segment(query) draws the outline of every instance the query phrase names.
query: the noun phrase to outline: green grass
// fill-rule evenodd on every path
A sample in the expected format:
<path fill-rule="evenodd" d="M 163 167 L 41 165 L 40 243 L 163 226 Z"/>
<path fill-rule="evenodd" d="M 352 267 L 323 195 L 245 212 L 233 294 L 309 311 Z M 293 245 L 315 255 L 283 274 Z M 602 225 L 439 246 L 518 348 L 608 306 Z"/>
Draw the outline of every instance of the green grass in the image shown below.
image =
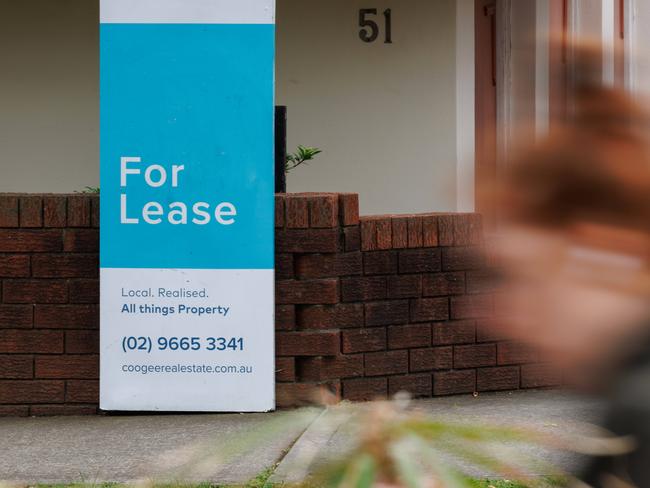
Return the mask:
<path fill-rule="evenodd" d="M 33 488 L 116 488 L 121 485 L 118 483 L 88 483 L 78 482 L 80 483 L 62 484 L 36 484 Z"/>
<path fill-rule="evenodd" d="M 272 484 L 268 482 L 269 479 L 273 473 L 276 467 L 270 467 L 263 471 L 245 485 L 248 488 L 269 488 L 273 486 Z"/>
<path fill-rule="evenodd" d="M 244 485 L 231 486 L 208 483 L 191 484 L 173 483 L 169 484 L 165 483 L 151 485 L 157 488 L 271 488 L 273 485 L 268 482 L 275 469 L 275 466 L 268 468 L 260 473 L 254 478 Z M 71 484 L 38 484 L 33 488 L 128 488 L 129 485 L 118 483 L 75 483 Z"/>
<path fill-rule="evenodd" d="M 477 481 L 473 482 L 474 488 L 526 488 L 525 486 L 518 483 L 508 481 L 498 480 L 483 480 L 481 481 Z"/>
<path fill-rule="evenodd" d="M 476 480 L 472 483 L 475 488 L 527 488 L 525 485 L 515 482 L 504 480 Z M 562 480 L 548 479 L 544 480 L 545 485 L 549 488 L 556 488 L 567 486 Z"/>
<path fill-rule="evenodd" d="M 273 485 L 268 481 L 274 471 L 275 467 L 270 467 L 260 473 L 254 478 L 244 485 L 230 486 L 207 483 L 193 484 L 154 484 L 155 488 L 267 488 L 280 487 L 283 485 Z M 57 484 L 53 485 L 39 484 L 34 488 L 120 488 L 128 486 L 116 483 L 77 483 L 73 484 Z M 527 488 L 525 485 L 515 482 L 504 480 L 476 480 L 472 482 L 473 488 Z M 553 488 L 565 486 L 565 484 L 560 480 L 547 479 L 546 481 L 548 488 Z"/>

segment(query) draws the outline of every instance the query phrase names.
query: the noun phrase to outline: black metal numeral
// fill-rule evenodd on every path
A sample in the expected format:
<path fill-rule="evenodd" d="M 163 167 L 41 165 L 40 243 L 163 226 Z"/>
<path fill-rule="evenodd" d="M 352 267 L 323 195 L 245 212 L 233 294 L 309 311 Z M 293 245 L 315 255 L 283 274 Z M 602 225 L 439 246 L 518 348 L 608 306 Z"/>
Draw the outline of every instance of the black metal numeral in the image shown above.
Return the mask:
<path fill-rule="evenodd" d="M 379 34 L 379 27 L 377 23 L 373 20 L 368 20 L 368 15 L 377 15 L 377 9 L 361 9 L 359 12 L 359 25 L 361 28 L 359 35 L 360 39 L 364 42 L 369 43 L 374 42 L 378 38 Z"/>
<path fill-rule="evenodd" d="M 390 44 L 392 43 L 392 11 L 390 8 L 384 11 L 385 23 L 386 34 L 385 39 L 385 43 Z"/>
<path fill-rule="evenodd" d="M 378 39 L 380 32 L 380 28 L 376 20 L 373 20 L 372 17 L 377 16 L 378 12 L 377 8 L 371 9 L 359 9 L 359 25 L 360 29 L 359 33 L 359 37 L 363 42 L 370 43 L 374 42 Z M 384 43 L 389 44 L 393 44 L 392 35 L 392 11 L 390 8 L 383 11 L 385 26 L 385 38 Z"/>

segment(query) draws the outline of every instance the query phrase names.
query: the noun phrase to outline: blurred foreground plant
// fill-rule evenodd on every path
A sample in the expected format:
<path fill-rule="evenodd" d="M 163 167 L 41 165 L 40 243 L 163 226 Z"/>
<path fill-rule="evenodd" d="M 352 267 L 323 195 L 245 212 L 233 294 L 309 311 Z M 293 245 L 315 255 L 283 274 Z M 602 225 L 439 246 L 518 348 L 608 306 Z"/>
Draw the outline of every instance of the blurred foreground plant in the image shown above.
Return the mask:
<path fill-rule="evenodd" d="M 509 480 L 515 480 L 527 487 L 548 487 L 550 479 L 563 480 L 562 486 L 586 487 L 586 485 L 556 467 L 525 454 L 521 447 L 526 445 L 590 455 L 610 455 L 630 452 L 634 446 L 630 439 L 601 437 L 578 439 L 570 435 L 565 438 L 519 427 L 480 425 L 447 421 L 408 411 L 396 403 L 381 402 L 368 407 L 361 417 L 360 431 L 357 447 L 339 461 L 324 467 L 311 479 L 304 483 L 304 487 L 343 488 L 396 487 L 417 488 L 477 488 L 476 480 L 472 480 L 467 473 L 479 469 Z M 546 478 L 533 477 L 532 473 L 542 470 Z"/>

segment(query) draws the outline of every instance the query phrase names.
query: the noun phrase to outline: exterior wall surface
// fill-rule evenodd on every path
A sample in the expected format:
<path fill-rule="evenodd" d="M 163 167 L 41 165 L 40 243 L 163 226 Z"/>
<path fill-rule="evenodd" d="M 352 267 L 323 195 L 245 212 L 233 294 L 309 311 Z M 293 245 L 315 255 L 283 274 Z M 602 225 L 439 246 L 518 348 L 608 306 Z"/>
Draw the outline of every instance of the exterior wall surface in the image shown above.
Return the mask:
<path fill-rule="evenodd" d="M 98 40 L 99 0 L 21 0 L 0 2 L 0 172 L 0 191 L 57 192 L 72 192 L 99 185 L 99 79 Z"/>
<path fill-rule="evenodd" d="M 288 106 L 290 151 L 300 144 L 317 146 L 325 150 L 316 162 L 289 175 L 290 191 L 360 191 L 365 214 L 390 211 L 411 212 L 430 210 L 450 211 L 456 209 L 456 117 L 455 0 L 381 0 L 370 6 L 378 9 L 382 32 L 377 42 L 368 44 L 359 40 L 358 10 L 369 6 L 359 0 L 277 0 L 277 102 Z M 99 185 L 98 0 L 25 0 L 1 2 L 0 8 L 0 114 L 0 192 L 72 192 Z M 393 44 L 384 44 L 383 10 L 392 8 Z"/>
<path fill-rule="evenodd" d="M 489 281 L 489 264 L 484 257 L 480 217 L 474 214 L 429 214 L 359 218 L 357 194 L 291 194 L 276 196 L 276 367 L 278 407 L 311 402 L 315 388 L 323 387 L 348 400 L 368 400 L 406 390 L 419 397 L 558 385 L 558 373 L 541 361 L 536 351 L 502 339 L 495 326 L 494 305 L 500 297 Z M 92 414 L 97 412 L 99 364 L 98 323 L 98 197 L 85 195 L 0 195 L 0 415 Z"/>
<path fill-rule="evenodd" d="M 361 211 L 365 214 L 395 212 L 456 211 L 456 0 L 379 0 L 370 4 L 360 0 L 279 0 L 277 16 L 277 103 L 288 106 L 288 146 L 291 151 L 299 144 L 320 147 L 324 152 L 316 162 L 289 175 L 287 188 L 291 191 L 353 191 L 361 194 Z M 359 9 L 375 7 L 381 34 L 375 43 L 363 43 L 359 37 Z M 383 12 L 390 7 L 392 13 L 393 44 L 384 44 Z"/>

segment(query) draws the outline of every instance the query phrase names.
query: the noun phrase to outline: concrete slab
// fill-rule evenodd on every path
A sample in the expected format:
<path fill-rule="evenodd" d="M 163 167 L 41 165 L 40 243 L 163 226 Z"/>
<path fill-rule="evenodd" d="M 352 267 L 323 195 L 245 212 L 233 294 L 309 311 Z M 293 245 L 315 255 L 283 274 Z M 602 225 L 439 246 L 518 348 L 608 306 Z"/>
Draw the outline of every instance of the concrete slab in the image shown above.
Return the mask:
<path fill-rule="evenodd" d="M 280 463 L 269 480 L 272 483 L 297 483 L 306 479 L 319 464 L 319 458 L 326 462 L 336 457 L 339 453 L 344 452 L 354 445 L 352 433 L 348 431 L 341 435 L 340 430 L 349 428 L 356 412 L 352 409 L 343 409 L 334 407 L 324 410 L 318 418 L 309 426 Z M 343 446 L 337 445 L 335 441 L 346 440 Z M 329 449 L 338 449 L 334 452 L 330 452 Z"/>
<path fill-rule="evenodd" d="M 576 435 L 594 434 L 594 426 L 601 420 L 604 408 L 600 401 L 556 391 L 529 391 L 512 393 L 484 394 L 475 398 L 471 396 L 453 397 L 413 401 L 408 407 L 428 415 L 454 422 L 464 422 L 481 425 L 501 425 L 529 428 L 549 434 Z M 275 483 L 299 481 L 325 464 L 337 459 L 354 448 L 360 426 L 368 417 L 368 404 L 341 408 L 330 408 L 311 425 L 279 465 L 271 479 Z M 551 474 L 542 466 L 549 462 L 567 472 L 578 473 L 585 460 L 577 455 L 561 451 L 555 451 L 533 446 L 522 446 L 511 443 L 496 443 L 490 449 L 511 450 L 518 455 L 526 455 L 537 463 L 529 472 L 530 476 Z M 458 459 L 445 459 L 455 464 L 469 475 L 481 478 L 494 475 L 488 471 L 471 466 Z"/>
<path fill-rule="evenodd" d="M 244 483 L 278 462 L 295 441 L 322 411 L 314 408 L 264 414 L 123 416 L 9 419 L 0 419 L 0 480 L 29 484 L 39 483 L 106 482 L 123 482 L 141 480 L 198 482 L 209 481 L 230 484 Z"/>

